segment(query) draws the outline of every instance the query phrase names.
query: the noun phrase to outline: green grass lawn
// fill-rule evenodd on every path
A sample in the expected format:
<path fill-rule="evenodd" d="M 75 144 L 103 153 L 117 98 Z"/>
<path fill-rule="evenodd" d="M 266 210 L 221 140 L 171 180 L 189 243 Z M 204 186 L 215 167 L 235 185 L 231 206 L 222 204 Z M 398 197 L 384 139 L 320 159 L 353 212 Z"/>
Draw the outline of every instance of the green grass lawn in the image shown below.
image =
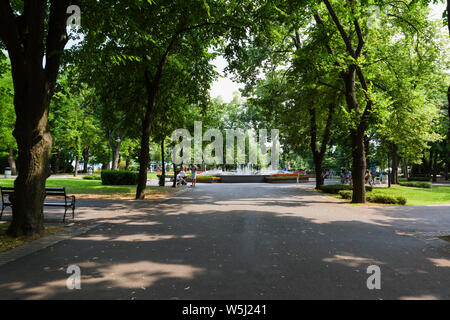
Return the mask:
<path fill-rule="evenodd" d="M 69 179 L 57 178 L 47 179 L 46 187 L 65 187 L 68 194 L 73 194 L 77 196 L 77 198 L 85 198 L 120 199 L 133 199 L 136 191 L 136 186 L 106 186 L 101 184 L 101 181 L 97 180 Z M 179 189 L 168 187 L 147 186 L 146 191 L 146 198 L 151 199 L 158 198 L 178 190 Z M 14 179 L 0 179 L 0 186 L 13 186 Z"/>
<path fill-rule="evenodd" d="M 390 188 L 385 187 L 379 188 L 374 188 L 373 191 L 375 193 L 392 195 L 393 196 L 404 196 L 407 200 L 407 205 L 431 205 L 446 204 L 450 204 L 450 186 L 434 186 L 431 188 L 426 188 L 406 187 L 395 185 Z"/>

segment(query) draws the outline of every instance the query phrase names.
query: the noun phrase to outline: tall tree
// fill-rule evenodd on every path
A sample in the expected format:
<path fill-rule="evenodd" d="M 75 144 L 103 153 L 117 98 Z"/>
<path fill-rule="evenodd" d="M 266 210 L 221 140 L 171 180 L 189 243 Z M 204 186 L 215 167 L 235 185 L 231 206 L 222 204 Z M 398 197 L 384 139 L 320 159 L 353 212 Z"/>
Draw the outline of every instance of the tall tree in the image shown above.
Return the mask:
<path fill-rule="evenodd" d="M 16 1 L 0 0 L 0 38 L 6 47 L 11 62 L 12 74 L 14 81 L 14 103 L 16 115 L 16 121 L 14 133 L 18 147 L 18 158 L 17 165 L 19 173 L 15 183 L 15 193 L 12 199 L 13 207 L 12 221 L 7 233 L 12 236 L 27 235 L 41 232 L 43 228 L 43 204 L 45 193 L 45 182 L 50 173 L 49 162 L 52 141 L 48 126 L 49 105 L 53 94 L 58 74 L 61 58 L 61 54 L 67 41 L 66 26 L 66 21 L 68 17 L 67 8 L 74 1 L 66 0 L 32 0 Z M 45 57 L 45 66 L 42 65 Z"/>

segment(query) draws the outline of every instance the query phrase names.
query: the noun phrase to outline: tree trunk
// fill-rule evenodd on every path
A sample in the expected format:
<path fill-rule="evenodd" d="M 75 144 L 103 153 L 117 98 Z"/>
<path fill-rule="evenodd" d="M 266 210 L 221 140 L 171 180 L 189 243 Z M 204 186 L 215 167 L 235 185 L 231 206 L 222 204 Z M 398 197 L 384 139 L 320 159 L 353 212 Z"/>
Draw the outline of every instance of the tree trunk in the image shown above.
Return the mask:
<path fill-rule="evenodd" d="M 316 112 L 314 108 L 312 107 L 309 108 L 310 118 L 310 145 L 313 155 L 314 162 L 316 175 L 316 189 L 320 189 L 320 188 L 324 183 L 324 178 L 322 174 L 323 168 L 322 169 L 323 159 L 326 151 L 326 147 L 329 141 L 333 114 L 335 107 L 333 103 L 328 106 L 328 115 L 322 139 L 320 150 L 318 150 L 317 141 L 317 131 Z"/>
<path fill-rule="evenodd" d="M 437 182 L 438 166 L 438 154 L 437 149 L 434 153 L 434 156 L 432 160 L 433 166 L 432 178 L 432 182 Z"/>
<path fill-rule="evenodd" d="M 12 221 L 6 233 L 11 236 L 28 235 L 39 233 L 43 230 L 43 203 L 45 195 L 45 182 L 50 173 L 49 160 L 51 152 L 52 139 L 48 126 L 48 118 L 50 101 L 53 94 L 60 65 L 61 55 L 67 42 L 66 28 L 67 10 L 70 0 L 52 0 L 50 1 L 25 1 L 21 15 L 12 9 L 9 1 L 0 1 L 0 39 L 6 47 L 11 63 L 11 67 L 14 86 L 14 102 L 16 117 L 15 128 L 13 134 L 16 139 L 18 147 L 18 156 L 17 163 L 18 175 L 14 183 L 15 191 L 12 199 Z M 43 67 L 43 60 L 46 56 L 45 67 Z"/>
<path fill-rule="evenodd" d="M 352 203 L 366 203 L 365 181 L 366 161 L 365 155 L 364 140 L 364 130 L 358 129 L 360 130 L 351 130 L 352 150 L 352 172 L 353 190 Z"/>
<path fill-rule="evenodd" d="M 75 163 L 74 172 L 74 177 L 77 177 L 78 176 L 78 172 L 79 162 L 80 160 L 78 155 L 76 155 Z"/>
<path fill-rule="evenodd" d="M 88 168 L 89 158 L 90 148 L 85 148 L 83 151 L 83 173 L 87 174 L 88 172 Z"/>
<path fill-rule="evenodd" d="M 15 97 L 15 108 L 21 110 L 26 110 L 29 112 L 16 112 L 16 125 L 13 133 L 17 141 L 19 151 L 17 164 L 18 172 L 18 176 L 14 182 L 15 192 L 12 198 L 12 208 L 13 214 L 11 224 L 7 232 L 11 236 L 30 235 L 42 232 L 43 228 L 43 203 L 45 195 L 45 183 L 48 176 L 50 176 L 49 161 L 51 150 L 52 139 L 48 127 L 48 114 L 49 98 L 32 91 L 28 93 L 17 90 Z"/>
<path fill-rule="evenodd" d="M 429 153 L 429 161 L 427 163 L 427 174 L 431 177 L 433 173 L 433 161 L 435 150 L 431 146 Z"/>
<path fill-rule="evenodd" d="M 165 186 L 165 157 L 164 142 L 164 138 L 161 142 L 161 151 L 162 167 L 162 176 L 164 177 L 162 181 L 162 186 Z"/>
<path fill-rule="evenodd" d="M 408 172 L 408 168 L 407 163 L 405 159 L 402 159 L 403 166 L 402 168 L 403 174 L 405 179 L 408 179 L 409 177 Z"/>
<path fill-rule="evenodd" d="M 120 161 L 119 162 L 120 156 L 120 150 L 122 142 L 121 138 L 116 144 L 114 148 L 113 154 L 112 169 L 113 170 L 117 170 L 119 169 L 119 165 Z"/>
<path fill-rule="evenodd" d="M 353 188 L 352 203 L 366 203 L 365 180 L 366 161 L 364 140 L 365 138 L 365 131 L 366 125 L 365 120 L 361 118 L 359 107 L 356 95 L 356 66 L 352 64 L 347 72 L 341 73 L 345 84 L 345 95 L 347 106 L 350 111 L 354 111 L 358 118 L 359 122 L 357 128 L 350 129 L 350 135 L 352 146 L 352 178 Z"/>
<path fill-rule="evenodd" d="M 391 183 L 394 184 L 398 184 L 398 168 L 399 164 L 398 153 L 398 148 L 396 144 L 394 142 L 392 145 L 392 179 Z"/>
<path fill-rule="evenodd" d="M 173 185 L 172 187 L 176 188 L 176 184 L 177 170 L 177 166 L 174 162 L 173 165 L 173 171 L 174 169 L 173 178 Z M 181 164 L 181 168 L 182 170 L 182 166 Z"/>
<path fill-rule="evenodd" d="M 13 149 L 9 149 L 8 162 L 11 169 L 12 176 L 17 174 L 16 164 L 14 155 L 14 151 Z"/>

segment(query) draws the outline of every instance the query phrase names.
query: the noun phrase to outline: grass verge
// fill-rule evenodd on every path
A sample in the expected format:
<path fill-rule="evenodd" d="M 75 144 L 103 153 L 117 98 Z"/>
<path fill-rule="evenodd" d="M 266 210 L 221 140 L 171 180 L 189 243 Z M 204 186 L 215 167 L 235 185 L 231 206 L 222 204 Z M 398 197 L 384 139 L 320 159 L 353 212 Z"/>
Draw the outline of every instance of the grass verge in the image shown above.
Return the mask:
<path fill-rule="evenodd" d="M 3 252 L 15 248 L 24 244 L 40 238 L 55 234 L 64 230 L 67 227 L 61 226 L 46 226 L 43 233 L 39 235 L 37 235 L 26 237 L 25 236 L 14 238 L 7 236 L 6 233 L 9 224 L 5 223 L 0 223 L 0 252 Z"/>
<path fill-rule="evenodd" d="M 402 197 L 407 200 L 406 205 L 450 205 L 450 186 L 434 186 L 430 188 L 405 187 L 405 186 L 394 185 L 390 188 L 384 187 L 375 187 L 371 193 L 371 194 L 383 196 Z M 350 200 L 344 200 L 341 196 L 334 194 L 329 194 L 335 197 L 343 200 L 350 203 Z M 326 190 L 322 192 L 327 193 Z"/>
<path fill-rule="evenodd" d="M 136 190 L 136 186 L 116 186 L 102 185 L 101 181 L 97 180 L 71 179 L 49 178 L 46 183 L 46 187 L 65 187 L 68 194 L 74 195 L 79 199 L 134 199 Z M 147 186 L 146 191 L 146 199 L 151 200 L 159 198 L 179 190 L 180 189 L 169 187 Z M 7 187 L 13 186 L 14 183 L 14 179 L 0 179 L 0 186 Z"/>

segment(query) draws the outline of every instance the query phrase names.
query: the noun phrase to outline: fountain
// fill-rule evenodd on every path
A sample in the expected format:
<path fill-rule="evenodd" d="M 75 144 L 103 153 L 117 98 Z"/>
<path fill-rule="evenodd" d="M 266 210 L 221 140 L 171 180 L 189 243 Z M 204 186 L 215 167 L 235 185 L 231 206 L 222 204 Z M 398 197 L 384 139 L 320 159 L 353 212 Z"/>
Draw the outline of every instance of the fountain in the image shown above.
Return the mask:
<path fill-rule="evenodd" d="M 278 170 L 264 169 L 259 171 L 253 170 L 253 166 L 250 162 L 247 166 L 241 165 L 237 165 L 236 171 L 222 171 L 222 169 L 215 169 L 203 172 L 198 176 L 205 175 L 213 175 L 217 177 L 221 177 L 221 183 L 260 183 L 265 182 L 265 178 L 274 174 L 280 173 L 282 172 Z"/>

